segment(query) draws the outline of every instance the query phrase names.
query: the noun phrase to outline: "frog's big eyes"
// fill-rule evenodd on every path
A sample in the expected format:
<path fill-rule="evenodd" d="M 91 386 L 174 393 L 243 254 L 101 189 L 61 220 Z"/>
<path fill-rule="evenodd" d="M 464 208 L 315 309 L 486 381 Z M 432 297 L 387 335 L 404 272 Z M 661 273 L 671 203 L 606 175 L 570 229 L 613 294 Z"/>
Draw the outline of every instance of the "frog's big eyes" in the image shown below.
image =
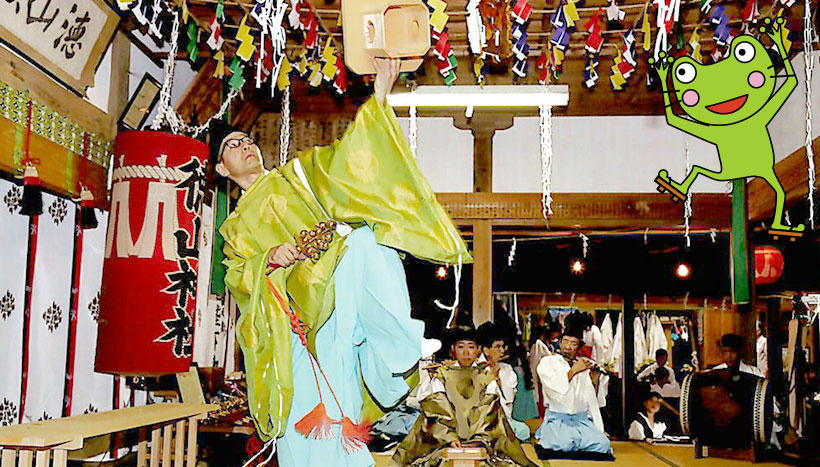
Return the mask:
<path fill-rule="evenodd" d="M 676 79 L 680 82 L 685 84 L 690 83 L 695 79 L 697 73 L 695 68 L 693 64 L 685 62 L 676 67 L 675 74 Z"/>
<path fill-rule="evenodd" d="M 754 58 L 755 54 L 755 48 L 751 43 L 747 42 L 741 42 L 734 50 L 734 55 L 737 60 L 742 63 L 748 63 Z"/>

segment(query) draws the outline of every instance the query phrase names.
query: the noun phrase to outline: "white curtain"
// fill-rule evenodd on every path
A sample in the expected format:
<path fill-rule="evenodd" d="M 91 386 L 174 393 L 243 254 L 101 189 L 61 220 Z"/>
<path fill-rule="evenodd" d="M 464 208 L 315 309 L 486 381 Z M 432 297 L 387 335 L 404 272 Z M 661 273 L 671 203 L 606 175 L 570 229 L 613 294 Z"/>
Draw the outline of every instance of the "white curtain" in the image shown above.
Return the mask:
<path fill-rule="evenodd" d="M 29 218 L 19 214 L 19 204 L 23 188 L 0 178 L 0 244 L 5 247 L 0 259 L 0 427 L 18 423 L 21 393 L 24 312 L 24 299 L 26 276 L 29 222 Z"/>
<path fill-rule="evenodd" d="M 43 213 L 39 217 L 39 226 L 37 236 L 37 253 L 35 261 L 29 322 L 28 359 L 28 377 L 24 417 L 24 421 L 28 422 L 61 417 L 63 409 L 70 302 L 73 260 L 76 204 L 43 192 Z"/>
<path fill-rule="evenodd" d="M 77 321 L 71 408 L 71 415 L 106 411 L 113 409 L 113 399 L 114 379 L 112 375 L 97 373 L 94 370 L 99 308 L 99 298 L 106 234 L 107 212 L 96 210 L 99 228 L 83 230 L 81 269 L 78 296 Z"/>

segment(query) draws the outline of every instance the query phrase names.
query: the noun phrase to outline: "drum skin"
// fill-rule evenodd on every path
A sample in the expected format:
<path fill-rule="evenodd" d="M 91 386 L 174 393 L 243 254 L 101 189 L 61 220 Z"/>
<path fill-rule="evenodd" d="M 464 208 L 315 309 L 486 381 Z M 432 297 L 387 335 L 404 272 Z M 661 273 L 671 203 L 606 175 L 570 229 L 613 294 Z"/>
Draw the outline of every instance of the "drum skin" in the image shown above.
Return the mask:
<path fill-rule="evenodd" d="M 745 449 L 755 444 L 765 444 L 770 438 L 773 420 L 773 399 L 768 380 L 746 373 L 737 373 L 724 369 L 687 375 L 683 382 L 680 403 L 680 421 L 684 434 L 701 441 L 704 445 L 720 448 Z"/>

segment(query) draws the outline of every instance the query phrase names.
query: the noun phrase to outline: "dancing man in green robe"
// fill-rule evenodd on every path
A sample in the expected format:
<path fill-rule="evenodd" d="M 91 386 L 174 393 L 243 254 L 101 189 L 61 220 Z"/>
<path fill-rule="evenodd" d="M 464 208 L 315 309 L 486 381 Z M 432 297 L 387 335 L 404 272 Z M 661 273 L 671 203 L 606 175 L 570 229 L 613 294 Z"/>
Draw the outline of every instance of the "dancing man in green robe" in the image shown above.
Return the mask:
<path fill-rule="evenodd" d="M 413 366 L 422 354 L 423 322 L 411 319 L 406 282 L 398 250 L 429 261 L 452 264 L 471 261 L 469 251 L 418 168 L 392 109 L 384 101 L 398 74 L 398 60 L 376 60 L 375 94 L 362 106 L 342 138 L 329 146 L 312 148 L 278 169 L 264 171 L 259 147 L 242 131 L 216 136 L 211 143 L 219 160 L 215 171 L 237 183 L 244 191 L 235 210 L 219 229 L 225 240 L 226 284 L 238 304 L 237 339 L 243 351 L 249 392 L 249 407 L 262 440 L 277 440 L 279 466 L 373 466 L 373 458 L 363 446 L 367 420 L 379 417 L 374 400 L 382 407 L 393 407 L 409 390 L 401 374 Z M 313 244 L 293 245 L 302 235 Z"/>

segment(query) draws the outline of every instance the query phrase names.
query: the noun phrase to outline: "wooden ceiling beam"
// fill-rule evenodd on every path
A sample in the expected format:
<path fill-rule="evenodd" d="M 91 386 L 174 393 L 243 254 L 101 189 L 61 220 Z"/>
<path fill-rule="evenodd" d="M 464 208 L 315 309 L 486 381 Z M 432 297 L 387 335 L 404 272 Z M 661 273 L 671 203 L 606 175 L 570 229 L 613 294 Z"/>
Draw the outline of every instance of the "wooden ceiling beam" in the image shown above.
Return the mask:
<path fill-rule="evenodd" d="M 786 194 L 785 204 L 787 208 L 802 200 L 806 199 L 808 192 L 808 162 L 805 147 L 801 147 L 793 153 L 782 160 L 775 165 L 775 172 Z M 749 221 L 767 220 L 773 215 L 775 206 L 775 196 L 774 191 L 763 179 L 755 178 L 748 182 L 748 197 Z M 820 190 L 820 165 L 815 165 L 815 188 Z M 814 154 L 816 155 L 820 149 L 820 136 L 813 141 Z"/>
<path fill-rule="evenodd" d="M 672 202 L 667 195 L 656 193 L 554 193 L 552 206 L 554 214 L 549 217 L 549 229 L 574 229 L 657 228 L 662 227 L 673 228 L 681 226 L 684 218 L 682 204 Z M 437 198 L 453 220 L 460 225 L 488 218 L 495 225 L 527 227 L 547 226 L 541 214 L 541 193 L 438 193 Z M 690 228 L 726 228 L 730 223 L 731 201 L 725 194 L 698 194 L 692 197 L 693 210 L 696 214 L 690 221 Z"/>

